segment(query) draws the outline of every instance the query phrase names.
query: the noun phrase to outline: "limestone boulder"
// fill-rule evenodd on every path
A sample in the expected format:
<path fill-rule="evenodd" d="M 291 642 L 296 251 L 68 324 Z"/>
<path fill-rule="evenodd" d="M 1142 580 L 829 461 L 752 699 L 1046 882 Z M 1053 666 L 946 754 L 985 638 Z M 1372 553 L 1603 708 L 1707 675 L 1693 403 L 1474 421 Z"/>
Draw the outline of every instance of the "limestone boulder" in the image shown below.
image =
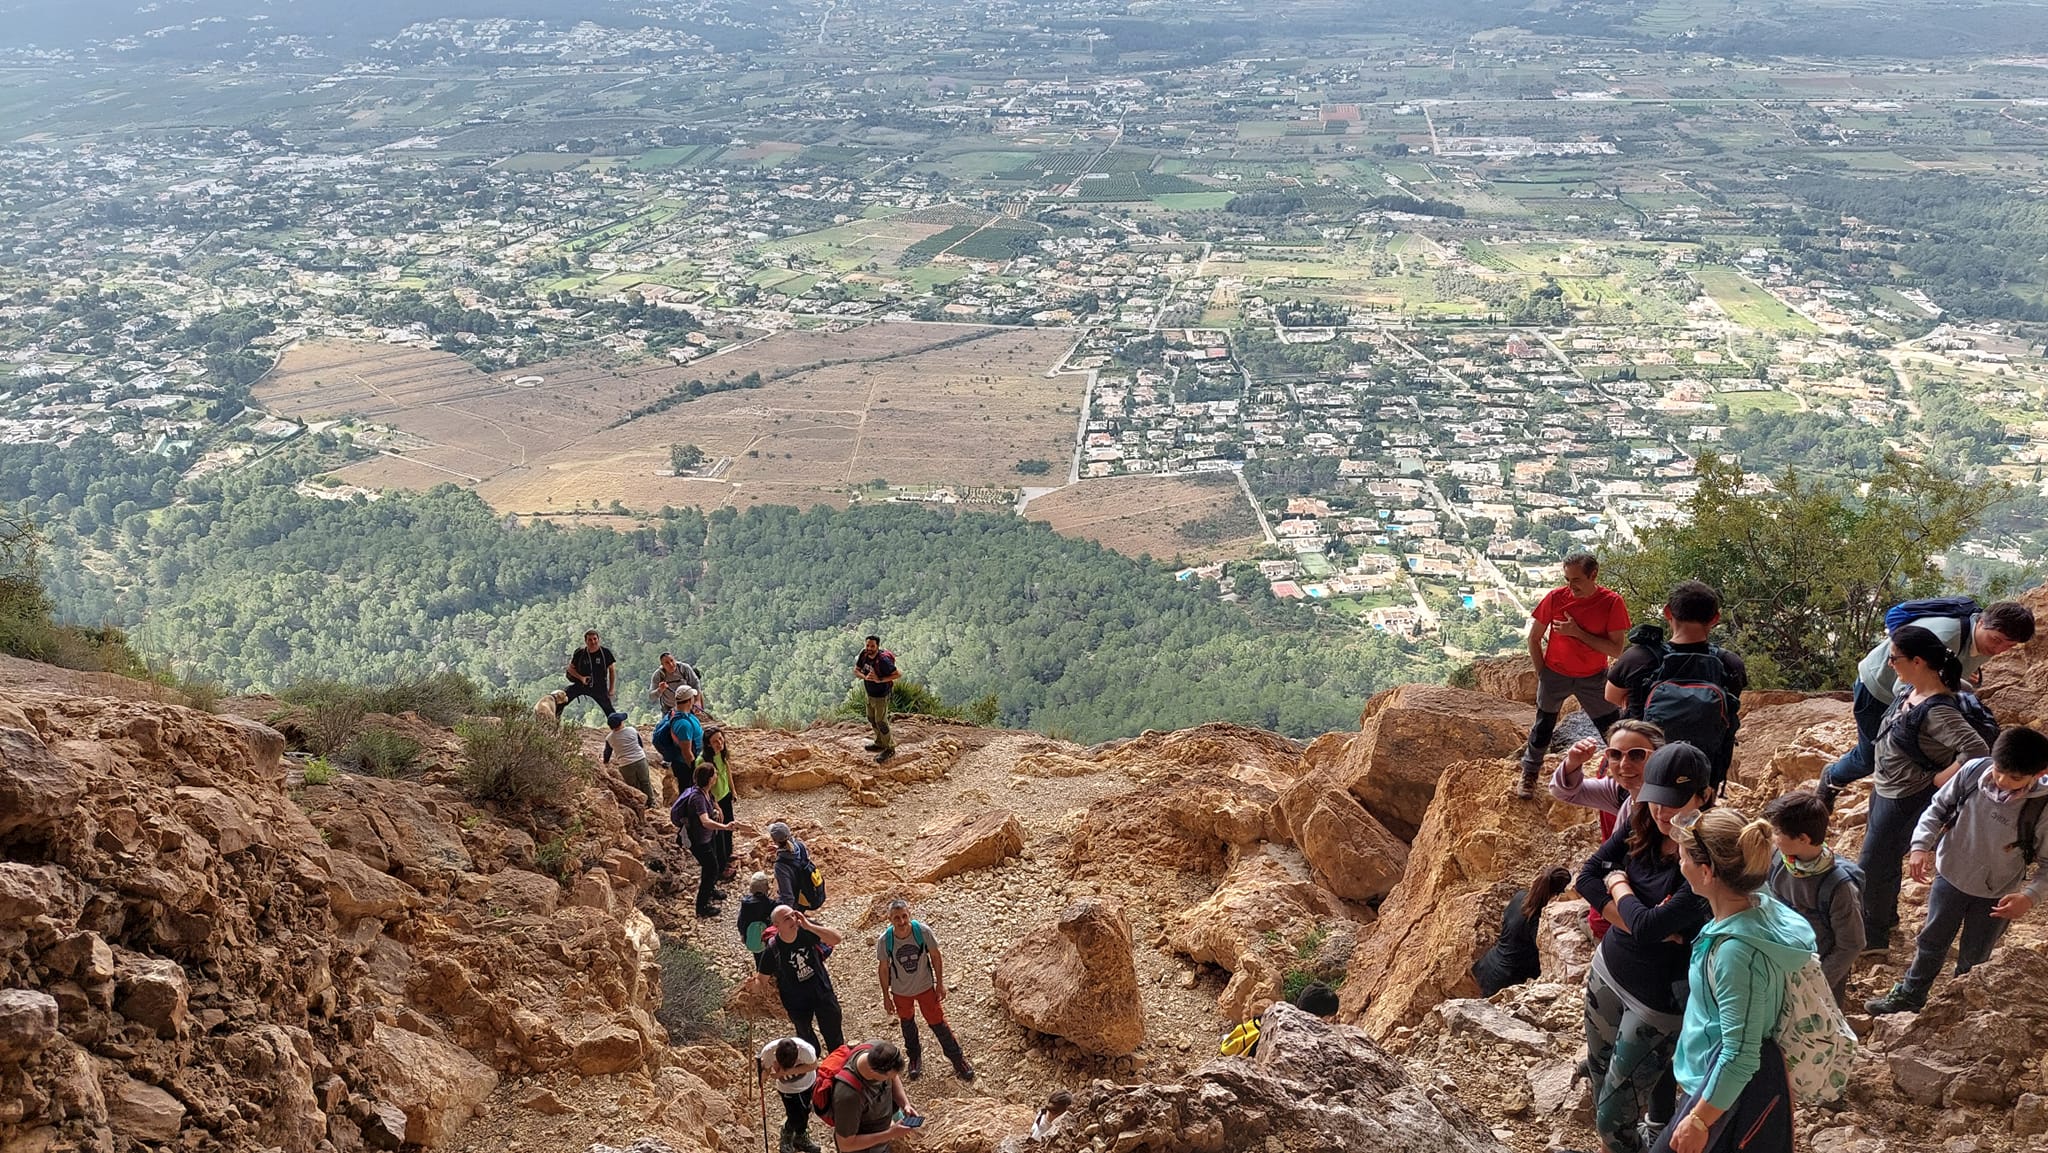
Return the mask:
<path fill-rule="evenodd" d="M 482 903 L 515 912 L 545 916 L 554 912 L 561 899 L 561 887 L 557 881 L 541 874 L 522 869 L 508 869 L 490 876 Z"/>
<path fill-rule="evenodd" d="M 917 1153 L 996 1153 L 1009 1140 L 1028 1132 L 1037 1110 L 1031 1105 L 983 1097 L 954 1097 L 946 1100 L 943 1108 L 934 1108 L 929 1119 L 916 1135 Z"/>
<path fill-rule="evenodd" d="M 24 727 L 0 726 L 0 846 L 16 840 L 44 841 L 57 826 L 73 817 L 86 783 L 49 749 L 38 732 Z"/>
<path fill-rule="evenodd" d="M 176 1137 L 185 1119 L 188 1108 L 173 1095 L 161 1088 L 129 1076 L 117 1074 L 103 1088 L 109 1124 L 117 1135 L 139 1142 L 166 1142 Z"/>
<path fill-rule="evenodd" d="M 1447 687 L 1410 684 L 1383 692 L 1369 700 L 1362 715 L 1360 732 L 1348 740 L 1330 768 L 1381 824 L 1400 839 L 1412 841 L 1438 791 L 1438 782 L 1448 767 L 1459 762 L 1514 756 L 1525 743 L 1534 712 L 1529 707 L 1481 693 Z"/>
<path fill-rule="evenodd" d="M 1235 852 L 1265 841 L 1284 839 L 1276 804 L 1295 776 L 1256 761 L 1184 768 L 1172 763 L 1155 766 L 1130 793 L 1091 811 L 1071 835 L 1061 857 L 1071 869 L 1086 876 L 1105 872 L 1153 875 L 1163 866 L 1191 872 L 1222 872 Z"/>
<path fill-rule="evenodd" d="M 335 916 L 345 923 L 365 918 L 392 919 L 421 904 L 421 894 L 404 883 L 372 867 L 354 854 L 317 850 L 317 860 L 326 873 L 324 887 Z"/>
<path fill-rule="evenodd" d="M 1533 707 L 1537 699 L 1538 679 L 1533 659 L 1525 652 L 1509 656 L 1480 658 L 1471 663 L 1472 682 L 1470 687 L 1479 692 Z M 1576 698 L 1567 701 L 1566 711 L 1577 709 Z"/>
<path fill-rule="evenodd" d="M 905 878 L 913 882 L 930 883 L 967 871 L 992 867 L 1021 853 L 1024 846 L 1023 831 L 1014 813 L 1003 809 L 967 814 L 956 820 L 921 831 L 910 850 L 904 872 Z"/>
<path fill-rule="evenodd" d="M 468 1053 L 445 1042 L 391 1026 L 378 1027 L 369 1047 L 368 1063 L 375 1079 L 378 1097 L 399 1109 L 405 1115 L 405 1142 L 433 1148 L 464 1125 L 497 1087 L 499 1077 L 492 1069 Z"/>
<path fill-rule="evenodd" d="M 82 896 L 78 885 L 58 867 L 0 860 L 0 929 L 39 935 L 70 928 L 76 921 Z"/>
<path fill-rule="evenodd" d="M 1283 997 L 1287 972 L 1304 964 L 1299 951 L 1318 947 L 1334 925 L 1347 925 L 1341 903 L 1312 881 L 1307 865 L 1298 853 L 1283 846 L 1269 845 L 1243 856 L 1209 897 L 1169 920 L 1167 946 L 1197 962 L 1217 964 L 1233 974 L 1218 1000 L 1218 1012 L 1225 1020 L 1240 1021 L 1258 1014 Z"/>
<path fill-rule="evenodd" d="M 1076 1093 L 1075 1113 L 1051 1138 L 1032 1147 L 1058 1153 L 1110 1148 L 1129 1153 L 1265 1153 L 1269 1150 L 1316 1150 L 1325 1153 L 1508 1153 L 1484 1123 L 1443 1090 L 1412 1082 L 1400 1066 L 1359 1029 L 1319 1019 L 1281 1003 L 1265 1014 L 1263 1039 L 1255 1057 L 1213 1059 L 1175 1083 L 1120 1085 L 1101 1080 Z"/>
<path fill-rule="evenodd" d="M 1979 695 L 1992 709 L 2002 725 L 2025 725 L 2039 728 L 2048 722 L 2048 627 L 2038 629 L 2033 640 L 1996 657 L 1984 667 Z M 2028 590 L 2017 598 L 2032 609 L 2038 621 L 2048 625 L 2048 584 Z"/>
<path fill-rule="evenodd" d="M 1382 1040 L 1400 1026 L 1413 1025 L 1438 1002 L 1478 993 L 1468 969 L 1496 937 L 1502 909 L 1512 893 L 1550 865 L 1576 866 L 1589 847 L 1535 818 L 1528 805 L 1509 796 L 1517 771 L 1511 759 L 1456 763 L 1443 773 L 1441 788 L 1413 842 L 1406 873 L 1381 905 L 1377 922 L 1363 934 L 1341 993 L 1344 1016 Z"/>
<path fill-rule="evenodd" d="M 1054 922 L 1030 929 L 999 961 L 992 979 L 997 997 L 1010 1016 L 1032 1031 L 1064 1038 L 1085 1053 L 1113 1058 L 1133 1052 L 1144 1039 L 1144 1020 L 1134 961 L 1132 932 L 1121 906 L 1111 899 L 1090 897 L 1072 901 Z"/>
<path fill-rule="evenodd" d="M 1774 704 L 1754 705 L 1746 693 L 1735 755 L 1730 768 L 1730 800 L 1753 809 L 1780 793 L 1815 782 L 1827 765 L 1854 745 L 1857 736 L 1850 703 L 1841 694 L 1791 694 Z"/>
<path fill-rule="evenodd" d="M 155 1031 L 159 1037 L 175 1037 L 183 1032 L 189 1017 L 189 983 L 182 966 L 171 960 L 124 953 L 116 957 L 115 974 L 117 993 L 115 1007 L 124 1016 Z"/>
<path fill-rule="evenodd" d="M 1541 916 L 1537 942 L 1542 972 L 1545 980 L 1575 985 L 1581 984 L 1590 968 L 1596 943 L 1590 929 L 1588 919 L 1589 908 L 1583 899 L 1567 894 L 1554 899 L 1545 906 Z"/>
<path fill-rule="evenodd" d="M 1368 902 L 1382 898 L 1398 881 L 1408 859 L 1408 845 L 1385 828 L 1332 774 L 1319 772 L 1301 778 L 1283 794 L 1278 804 L 1282 829 L 1314 869 L 1317 879 L 1339 898 Z"/>
<path fill-rule="evenodd" d="M 19 1064 L 48 1047 L 58 1036 L 59 1009 L 55 999 L 42 991 L 16 988 L 0 990 L 0 1066 Z"/>
<path fill-rule="evenodd" d="M 577 1042 L 572 1051 L 571 1059 L 577 1072 L 584 1076 L 597 1076 L 624 1072 L 642 1065 L 647 1057 L 644 1039 L 639 1031 L 631 1027 L 615 1023 L 594 1031 Z"/>
<path fill-rule="evenodd" d="M 1917 1103 L 1950 1107 L 1988 1104 L 2010 1109 L 2030 1083 L 2028 1057 L 2048 1046 L 2048 1003 L 2037 997 L 2016 997 L 2011 991 L 2035 987 L 2028 982 L 2048 980 L 2048 940 L 2014 940 L 2010 934 L 1988 961 L 1959 978 L 1945 975 L 1934 985 L 1926 1008 L 1898 1026 L 1886 1019 L 1886 1061 L 1892 1081 L 1901 1093 Z"/>

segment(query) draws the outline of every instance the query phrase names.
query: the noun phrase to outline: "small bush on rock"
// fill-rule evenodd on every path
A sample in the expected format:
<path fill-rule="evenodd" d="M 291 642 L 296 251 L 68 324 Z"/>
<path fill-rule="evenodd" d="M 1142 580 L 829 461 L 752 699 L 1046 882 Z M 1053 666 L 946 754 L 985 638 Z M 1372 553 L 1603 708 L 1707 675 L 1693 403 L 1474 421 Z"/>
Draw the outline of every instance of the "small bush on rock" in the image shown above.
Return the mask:
<path fill-rule="evenodd" d="M 459 773 L 463 792 L 473 800 L 500 801 L 528 804 L 561 796 L 573 774 L 573 755 L 570 746 L 560 733 L 527 717 L 517 716 L 499 720 L 465 722 L 456 728 L 464 743 L 464 759 Z"/>
<path fill-rule="evenodd" d="M 662 1003 L 654 1015 L 677 1043 L 700 1039 L 718 1033 L 717 1016 L 722 1008 L 729 984 L 699 949 L 678 940 L 671 939 L 664 942 L 656 955 L 661 973 Z"/>
<path fill-rule="evenodd" d="M 350 745 L 343 755 L 356 771 L 384 778 L 397 777 L 414 766 L 422 749 L 418 742 L 393 729 L 373 726 L 361 732 Z"/>

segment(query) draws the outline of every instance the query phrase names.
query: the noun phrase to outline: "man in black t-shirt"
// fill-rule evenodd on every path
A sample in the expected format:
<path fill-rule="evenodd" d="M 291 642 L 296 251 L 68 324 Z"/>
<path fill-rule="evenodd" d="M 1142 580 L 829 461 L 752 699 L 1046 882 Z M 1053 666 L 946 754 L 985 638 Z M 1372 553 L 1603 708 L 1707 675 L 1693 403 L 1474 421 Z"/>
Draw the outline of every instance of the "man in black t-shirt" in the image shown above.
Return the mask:
<path fill-rule="evenodd" d="M 889 699 L 899 675 L 892 652 L 881 649 L 879 636 L 869 635 L 853 669 L 865 692 L 866 717 L 874 731 L 875 739 L 865 747 L 877 753 L 877 763 L 884 763 L 893 756 L 895 745 L 889 721 Z"/>
<path fill-rule="evenodd" d="M 577 698 L 586 697 L 596 702 L 602 714 L 607 716 L 615 711 L 613 704 L 613 692 L 615 685 L 615 657 L 609 648 L 601 645 L 597 630 L 588 630 L 584 635 L 584 645 L 572 653 L 565 670 L 570 682 L 565 690 L 565 697 L 558 709 L 558 714 Z"/>
<path fill-rule="evenodd" d="M 769 914 L 774 939 L 764 946 L 763 955 L 776 980 L 779 997 L 796 1031 L 796 1035 L 820 1053 L 828 1053 L 845 1043 L 841 1007 L 825 964 L 825 950 L 838 945 L 842 939 L 840 932 L 815 923 L 798 910 L 780 904 Z"/>

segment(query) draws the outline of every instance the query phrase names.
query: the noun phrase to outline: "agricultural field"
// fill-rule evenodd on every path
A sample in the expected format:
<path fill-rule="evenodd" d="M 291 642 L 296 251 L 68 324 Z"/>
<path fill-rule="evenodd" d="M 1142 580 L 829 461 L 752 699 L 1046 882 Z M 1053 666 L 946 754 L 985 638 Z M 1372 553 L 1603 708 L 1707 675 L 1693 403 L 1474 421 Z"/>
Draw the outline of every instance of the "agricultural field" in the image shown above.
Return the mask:
<path fill-rule="evenodd" d="M 1786 306 L 1779 300 L 1733 269 L 1710 267 L 1693 269 L 1691 275 L 1732 322 L 1750 330 L 1773 335 L 1793 336 L 1814 334 L 1819 330 L 1811 321 Z"/>
<path fill-rule="evenodd" d="M 640 511 L 673 506 L 845 503 L 856 489 L 878 479 L 897 485 L 1016 487 L 1022 480 L 1014 466 L 1022 459 L 1067 460 L 1071 453 L 1082 387 L 1079 377 L 1044 375 L 1072 344 L 1071 332 L 907 323 L 866 325 L 839 332 L 784 332 L 723 356 L 683 367 L 651 369 L 613 378 L 634 396 L 652 397 L 689 380 L 762 374 L 763 387 L 720 392 L 608 428 L 599 421 L 480 487 L 485 498 L 504 511 L 540 514 L 608 507 L 613 500 Z M 670 447 L 695 443 L 713 464 L 697 477 L 668 477 Z"/>
<path fill-rule="evenodd" d="M 620 378 L 600 370 L 564 362 L 487 376 L 451 353 L 328 340 L 300 345 L 286 352 L 277 369 L 255 388 L 255 399 L 272 412 L 302 421 L 346 419 L 375 428 L 357 439 L 379 445 L 381 458 L 345 469 L 343 478 L 369 485 L 401 483 L 417 488 L 450 481 L 474 486 L 527 463 L 552 447 L 609 423 L 651 395 L 651 385 L 621 387 Z"/>
<path fill-rule="evenodd" d="M 1218 473 L 1195 476 L 1135 476 L 1086 480 L 1034 499 L 1025 510 L 1029 518 L 1046 522 L 1058 533 L 1092 540 L 1130 556 L 1149 555 L 1162 560 L 1206 561 L 1240 558 L 1254 553 L 1265 543 L 1257 519 L 1232 474 Z"/>

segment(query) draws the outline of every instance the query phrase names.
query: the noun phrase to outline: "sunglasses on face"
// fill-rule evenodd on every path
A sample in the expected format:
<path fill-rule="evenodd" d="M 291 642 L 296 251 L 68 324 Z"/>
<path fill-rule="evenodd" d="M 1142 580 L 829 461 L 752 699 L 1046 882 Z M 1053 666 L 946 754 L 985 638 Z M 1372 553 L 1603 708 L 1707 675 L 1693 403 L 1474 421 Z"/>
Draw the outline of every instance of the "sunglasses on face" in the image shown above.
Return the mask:
<path fill-rule="evenodd" d="M 1610 747 L 1604 750 L 1604 758 L 1610 761 L 1625 761 L 1632 764 L 1639 764 L 1646 763 L 1650 750 L 1639 748 L 1633 748 L 1625 750 Z"/>

